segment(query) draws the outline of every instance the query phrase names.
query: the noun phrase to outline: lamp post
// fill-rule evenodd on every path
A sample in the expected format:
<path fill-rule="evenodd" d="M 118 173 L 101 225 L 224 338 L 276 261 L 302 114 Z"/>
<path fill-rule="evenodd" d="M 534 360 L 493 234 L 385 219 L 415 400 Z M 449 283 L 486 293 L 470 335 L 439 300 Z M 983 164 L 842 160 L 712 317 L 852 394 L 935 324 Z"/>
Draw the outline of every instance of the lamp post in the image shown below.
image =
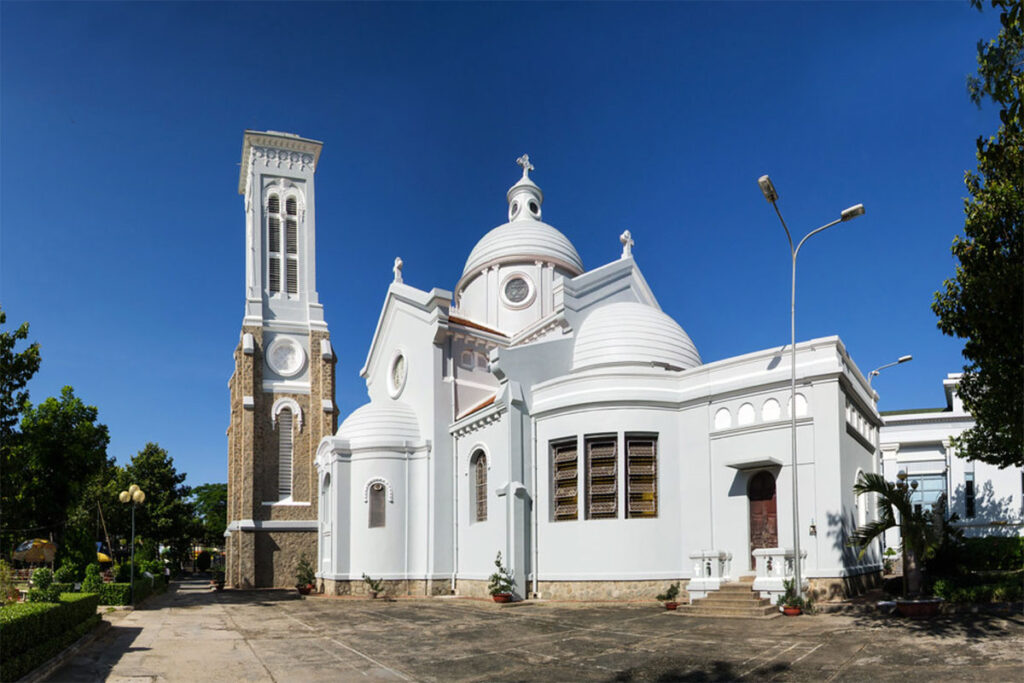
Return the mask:
<path fill-rule="evenodd" d="M 914 358 L 910 354 L 899 357 L 897 361 L 896 361 L 882 365 L 870 372 L 868 378 L 868 383 L 870 387 L 873 377 L 878 376 L 882 370 L 910 361 Z"/>
<path fill-rule="evenodd" d="M 796 371 L 795 324 L 796 264 L 799 250 L 809 238 L 841 222 L 845 222 L 864 214 L 865 210 L 863 204 L 854 205 L 842 211 L 839 218 L 816 229 L 804 236 L 794 249 L 792 236 L 777 205 L 779 196 L 768 175 L 763 175 L 757 181 L 766 200 L 771 203 L 785 231 L 791 251 L 791 363 L 791 393 L 789 410 L 791 419 L 791 459 L 792 481 L 792 517 L 794 552 L 794 582 L 797 595 L 802 596 L 802 582 L 798 495 L 796 407 L 796 392 L 795 387 Z"/>
<path fill-rule="evenodd" d="M 134 553 L 135 547 L 134 543 L 135 533 L 135 506 L 144 502 L 145 498 L 145 494 L 138 485 L 132 484 L 129 489 L 120 493 L 119 496 L 119 501 L 126 504 L 131 502 L 132 516 L 131 551 L 130 570 L 130 601 L 134 606 Z"/>

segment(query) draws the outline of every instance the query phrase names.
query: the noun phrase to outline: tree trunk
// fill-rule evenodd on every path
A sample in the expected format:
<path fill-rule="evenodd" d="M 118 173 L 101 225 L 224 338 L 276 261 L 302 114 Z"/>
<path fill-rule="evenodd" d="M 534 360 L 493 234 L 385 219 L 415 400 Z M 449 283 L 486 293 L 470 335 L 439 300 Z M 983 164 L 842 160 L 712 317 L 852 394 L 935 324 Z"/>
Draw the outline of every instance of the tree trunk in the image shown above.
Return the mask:
<path fill-rule="evenodd" d="M 922 575 L 916 555 L 913 551 L 906 550 L 904 558 L 904 575 L 906 583 L 907 597 L 918 597 L 922 589 Z"/>

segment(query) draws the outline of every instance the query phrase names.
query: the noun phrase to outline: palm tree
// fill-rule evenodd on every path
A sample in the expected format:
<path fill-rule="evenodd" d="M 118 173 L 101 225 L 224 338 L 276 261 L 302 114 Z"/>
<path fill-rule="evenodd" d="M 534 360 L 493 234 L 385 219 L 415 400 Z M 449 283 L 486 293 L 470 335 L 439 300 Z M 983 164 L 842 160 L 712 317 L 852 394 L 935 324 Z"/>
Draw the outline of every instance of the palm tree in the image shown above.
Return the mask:
<path fill-rule="evenodd" d="M 903 562 L 904 592 L 907 597 L 919 596 L 923 587 L 921 563 L 933 556 L 941 544 L 943 520 L 941 499 L 934 507 L 934 512 L 915 511 L 911 502 L 912 492 L 918 487 L 915 481 L 908 487 L 905 473 L 900 471 L 898 483 L 887 482 L 880 474 L 872 473 L 866 474 L 862 473 L 853 488 L 855 495 L 875 494 L 879 518 L 855 529 L 848 544 L 860 549 L 859 558 L 863 557 L 871 542 L 890 528 L 900 528 Z"/>

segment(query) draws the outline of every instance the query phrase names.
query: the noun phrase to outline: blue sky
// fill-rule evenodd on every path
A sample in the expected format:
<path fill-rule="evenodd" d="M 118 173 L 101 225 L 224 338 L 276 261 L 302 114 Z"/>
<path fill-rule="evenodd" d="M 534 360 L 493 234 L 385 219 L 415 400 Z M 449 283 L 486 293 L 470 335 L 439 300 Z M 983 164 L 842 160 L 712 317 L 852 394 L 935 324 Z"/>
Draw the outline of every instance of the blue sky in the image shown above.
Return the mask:
<path fill-rule="evenodd" d="M 928 304 L 955 266 L 948 247 L 962 226 L 963 170 L 975 168 L 974 139 L 997 128 L 997 111 L 972 105 L 964 81 L 975 69 L 976 42 L 996 35 L 999 17 L 961 3 L 354 4 L 330 3 L 3 3 L 0 7 L 0 302 L 11 326 L 28 320 L 44 361 L 29 390 L 37 403 L 69 383 L 111 429 L 110 452 L 122 463 L 151 440 L 167 448 L 191 484 L 226 480 L 227 383 L 243 314 L 244 221 L 237 183 L 242 134 L 246 128 L 282 130 L 325 141 L 317 176 L 318 288 L 339 360 L 337 402 L 343 416 L 366 401 L 359 373 L 397 256 L 405 259 L 404 281 L 419 288 L 452 288 L 475 241 L 506 217 L 505 191 L 520 175 L 514 159 L 527 151 L 545 195 L 544 218 L 572 239 L 588 269 L 618 258 L 620 233 L 628 227 L 636 240 L 634 255 L 664 309 L 685 328 L 707 362 L 788 343 L 790 267 L 785 235 L 755 181 L 769 172 L 790 228 L 801 236 L 860 202 L 868 214 L 813 238 L 800 254 L 797 299 L 797 339 L 839 334 L 863 372 L 910 352 L 916 359 L 875 379 L 882 410 L 943 405 L 941 378 L 962 366 L 960 341 L 941 336 Z"/>

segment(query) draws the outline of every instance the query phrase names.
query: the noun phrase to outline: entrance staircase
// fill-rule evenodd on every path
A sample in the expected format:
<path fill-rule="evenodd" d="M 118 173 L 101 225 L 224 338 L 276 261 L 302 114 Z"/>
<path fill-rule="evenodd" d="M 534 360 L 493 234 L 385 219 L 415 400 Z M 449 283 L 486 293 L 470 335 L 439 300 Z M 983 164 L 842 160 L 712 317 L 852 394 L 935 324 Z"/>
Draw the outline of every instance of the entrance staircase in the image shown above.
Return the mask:
<path fill-rule="evenodd" d="M 739 581 L 722 584 L 719 590 L 703 598 L 694 599 L 691 605 L 679 605 L 677 612 L 690 616 L 748 618 L 768 619 L 780 616 L 777 606 L 772 605 L 770 600 L 754 592 L 752 587 L 754 576 L 741 577 Z"/>

